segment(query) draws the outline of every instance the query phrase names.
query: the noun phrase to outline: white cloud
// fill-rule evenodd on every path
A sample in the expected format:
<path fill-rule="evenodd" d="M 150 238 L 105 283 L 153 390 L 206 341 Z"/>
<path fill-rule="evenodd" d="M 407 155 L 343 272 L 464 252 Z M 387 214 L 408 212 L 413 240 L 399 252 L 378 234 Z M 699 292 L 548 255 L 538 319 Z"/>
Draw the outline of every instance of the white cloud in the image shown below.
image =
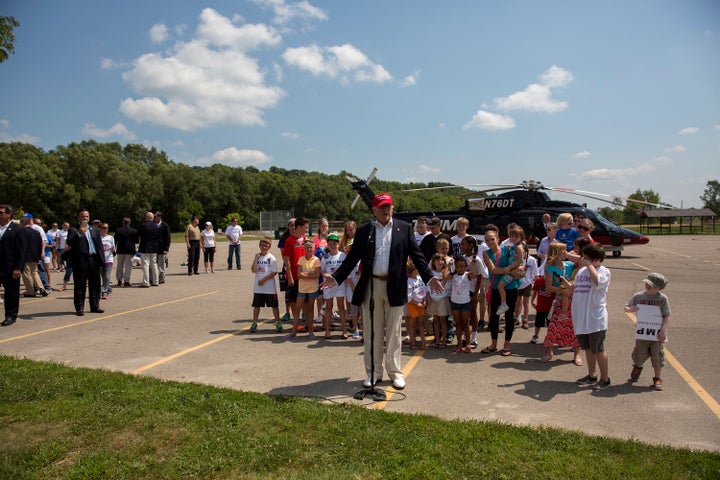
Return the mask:
<path fill-rule="evenodd" d="M 127 129 L 125 125 L 119 122 L 108 129 L 102 129 L 91 123 L 85 124 L 82 130 L 82 133 L 91 137 L 96 138 L 121 137 L 127 140 L 134 140 L 136 137 L 135 133 Z"/>
<path fill-rule="evenodd" d="M 441 122 L 438 124 L 438 128 L 445 128 L 446 126 L 446 122 Z"/>
<path fill-rule="evenodd" d="M 101 58 L 100 63 L 100 68 L 103 70 L 108 70 L 113 69 L 120 68 L 125 66 L 125 64 L 116 61 L 109 58 Z"/>
<path fill-rule="evenodd" d="M 623 181 L 627 180 L 631 177 L 648 174 L 656 171 L 658 167 L 674 163 L 673 160 L 667 157 L 655 157 L 652 161 L 637 165 L 624 168 L 613 169 L 605 168 L 590 170 L 575 176 L 580 180 L 608 180 Z"/>
<path fill-rule="evenodd" d="M 314 44 L 309 46 L 294 48 L 288 48 L 282 55 L 287 64 L 309 72 L 316 76 L 324 75 L 333 79 L 339 77 L 342 83 L 348 83 L 353 80 L 360 82 L 369 82 L 382 83 L 392 80 L 392 76 L 381 65 L 373 63 L 362 51 L 350 44 L 326 47 L 320 47 Z"/>
<path fill-rule="evenodd" d="M 539 76 L 539 83 L 534 83 L 529 85 L 523 90 L 512 94 L 506 97 L 502 97 L 494 99 L 494 106 L 500 110 L 507 111 L 517 110 L 548 113 L 556 113 L 564 110 L 568 107 L 568 103 L 564 101 L 558 101 L 552 98 L 552 89 L 565 86 L 573 80 L 572 74 L 568 71 L 554 65 L 551 68 Z"/>
<path fill-rule="evenodd" d="M 416 85 L 419 77 L 420 73 L 419 71 L 416 71 L 411 74 L 405 77 L 401 85 L 403 87 L 410 87 Z"/>
<path fill-rule="evenodd" d="M 39 138 L 29 134 L 21 134 L 17 136 L 13 136 L 9 135 L 4 132 L 0 132 L 0 142 L 5 143 L 11 143 L 16 142 L 23 143 L 32 144 L 37 146 L 40 142 Z"/>
<path fill-rule="evenodd" d="M 682 135 L 688 135 L 697 133 L 700 129 L 697 127 L 688 127 L 678 131 L 677 134 Z"/>
<path fill-rule="evenodd" d="M 274 14 L 273 22 L 280 25 L 285 25 L 296 19 L 308 21 L 313 20 L 327 20 L 328 18 L 324 10 L 314 6 L 305 0 L 293 3 L 289 3 L 284 0 L 255 0 L 255 3 L 264 8 L 270 8 Z"/>
<path fill-rule="evenodd" d="M 128 117 L 140 122 L 146 121 L 183 130 L 193 130 L 221 123 L 230 123 L 242 125 L 264 125 L 263 114 L 265 109 L 273 108 L 287 93 L 281 88 L 267 85 L 257 60 L 247 55 L 246 50 L 276 45 L 282 40 L 275 30 L 264 25 L 247 25 L 235 26 L 229 19 L 206 7 L 202 12 L 195 36 L 189 41 L 176 43 L 170 53 L 147 53 L 134 60 L 131 69 L 123 74 L 123 79 L 142 97 L 124 99 L 120 105 L 120 111 Z"/>
<path fill-rule="evenodd" d="M 564 87 L 574 80 L 572 73 L 553 64 L 549 70 L 539 76 L 540 83 L 550 88 Z"/>
<path fill-rule="evenodd" d="M 442 170 L 441 168 L 433 167 L 426 165 L 422 164 L 418 166 L 417 171 L 418 173 L 425 174 L 431 173 L 432 174 L 440 173 Z"/>
<path fill-rule="evenodd" d="M 576 153 L 571 156 L 572 159 L 579 159 L 588 158 L 592 156 L 592 154 L 588 151 L 584 150 Z"/>
<path fill-rule="evenodd" d="M 667 153 L 680 153 L 686 151 L 685 147 L 681 145 L 674 145 L 676 146 L 666 148 L 664 151 Z"/>
<path fill-rule="evenodd" d="M 720 124 L 718 124 L 714 126 L 715 131 L 716 130 L 720 130 Z"/>
<path fill-rule="evenodd" d="M 210 8 L 205 8 L 200 15 L 200 23 L 197 29 L 197 38 L 219 47 L 228 47 L 244 51 L 257 48 L 264 45 L 274 46 L 279 44 L 282 39 L 278 32 L 272 27 L 261 24 L 245 24 L 238 27 L 229 19 Z"/>
<path fill-rule="evenodd" d="M 272 67 L 275 77 L 276 81 L 279 83 L 283 81 L 284 77 L 284 71 L 282 67 L 282 66 L 275 62 L 273 62 Z"/>
<path fill-rule="evenodd" d="M 515 128 L 515 120 L 511 117 L 492 113 L 482 110 L 478 110 L 476 114 L 473 117 L 471 121 L 464 125 L 463 129 L 478 128 L 488 130 L 503 130 Z"/>
<path fill-rule="evenodd" d="M 10 126 L 10 122 L 6 119 L 0 119 L 0 128 L 8 129 Z"/>
<path fill-rule="evenodd" d="M 220 163 L 231 166 L 258 166 L 272 161 L 272 158 L 263 152 L 258 150 L 244 149 L 238 149 L 235 147 L 229 147 L 229 148 L 215 152 L 209 160 L 214 163 Z"/>
<path fill-rule="evenodd" d="M 299 139 L 300 137 L 300 135 L 294 132 L 282 132 L 281 136 L 286 138 L 293 139 Z"/>
<path fill-rule="evenodd" d="M 169 35 L 167 26 L 162 23 L 157 23 L 151 27 L 149 34 L 150 39 L 152 43 L 162 43 L 167 39 Z"/>

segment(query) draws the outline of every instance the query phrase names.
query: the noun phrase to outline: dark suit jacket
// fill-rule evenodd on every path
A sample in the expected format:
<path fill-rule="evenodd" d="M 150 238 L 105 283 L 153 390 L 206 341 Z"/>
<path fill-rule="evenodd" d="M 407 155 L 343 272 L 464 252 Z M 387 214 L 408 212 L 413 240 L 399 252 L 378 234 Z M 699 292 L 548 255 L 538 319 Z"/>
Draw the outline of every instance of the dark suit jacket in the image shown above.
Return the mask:
<path fill-rule="evenodd" d="M 17 231 L 16 236 L 16 253 L 21 257 L 21 261 L 23 265 L 30 262 L 39 262 L 43 255 L 42 246 L 42 239 L 36 230 L 29 226 L 24 227 L 20 226 Z"/>
<path fill-rule="evenodd" d="M 98 230 L 93 227 L 89 227 L 91 236 L 95 249 L 95 255 L 91 256 L 87 238 L 79 232 L 80 225 L 78 224 L 69 228 L 66 244 L 70 247 L 69 255 L 73 269 L 85 270 L 89 268 L 96 268 L 104 265 L 104 253 L 101 236 Z"/>
<path fill-rule="evenodd" d="M 115 234 L 116 252 L 119 254 L 129 254 L 134 255 L 136 252 L 136 245 L 139 241 L 138 237 L 138 233 L 135 228 L 128 226 L 122 226 L 117 229 Z"/>
<path fill-rule="evenodd" d="M 427 261 L 420 250 L 414 238 L 414 233 L 411 225 L 398 219 L 393 219 L 392 236 L 387 285 L 387 292 L 388 300 L 391 306 L 401 306 L 407 304 L 407 286 L 406 263 L 408 256 L 412 259 L 423 280 L 427 284 L 433 277 Z M 364 224 L 359 228 L 355 236 L 352 248 L 349 254 L 333 276 L 338 284 L 342 283 L 352 271 L 360 260 L 361 263 L 361 276 L 353 294 L 352 305 L 361 305 L 364 298 L 366 289 L 372 277 L 372 269 L 375 252 L 375 221 Z"/>
<path fill-rule="evenodd" d="M 161 221 L 158 228 L 160 235 L 160 248 L 158 253 L 163 253 L 169 251 L 172 239 L 171 238 L 171 230 L 169 226 L 165 221 Z"/>
<path fill-rule="evenodd" d="M 21 272 L 24 268 L 24 261 L 21 254 L 20 247 L 17 241 L 17 233 L 21 227 L 16 223 L 11 221 L 8 226 L 0 242 L 0 273 L 7 276 L 11 275 L 14 269 L 19 269 Z"/>
<path fill-rule="evenodd" d="M 160 232 L 156 224 L 151 221 L 145 221 L 138 227 L 138 235 L 140 239 L 140 243 L 138 249 L 139 253 L 158 253 L 160 249 Z"/>

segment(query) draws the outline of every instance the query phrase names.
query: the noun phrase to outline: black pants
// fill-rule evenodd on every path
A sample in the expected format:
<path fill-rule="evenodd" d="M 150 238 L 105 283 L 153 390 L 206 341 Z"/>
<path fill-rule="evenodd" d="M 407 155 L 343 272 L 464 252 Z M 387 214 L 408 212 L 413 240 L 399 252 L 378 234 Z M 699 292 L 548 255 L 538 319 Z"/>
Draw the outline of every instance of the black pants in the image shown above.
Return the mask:
<path fill-rule="evenodd" d="M 4 289 L 4 301 L 5 317 L 17 317 L 19 310 L 20 286 L 20 279 L 14 279 L 12 276 L 12 271 L 0 273 L 0 281 Z"/>
<path fill-rule="evenodd" d="M 89 262 L 91 265 L 84 268 L 73 267 L 74 294 L 74 304 L 76 312 L 84 311 L 84 307 L 86 295 L 86 287 L 89 291 L 89 304 L 91 310 L 97 310 L 100 306 L 101 287 L 102 279 L 101 274 L 102 266 L 98 265 L 94 265 L 95 261 L 91 258 Z"/>
<path fill-rule="evenodd" d="M 199 273 L 198 271 L 200 258 L 200 244 L 198 240 L 189 240 L 190 247 L 188 249 L 188 274 Z"/>
<path fill-rule="evenodd" d="M 505 325 L 505 341 L 510 342 L 514 333 L 515 323 L 514 313 L 518 295 L 518 289 L 506 289 L 506 298 L 509 309 L 504 313 Z M 489 328 L 491 335 L 491 339 L 496 340 L 499 335 L 499 317 L 496 312 L 500 304 L 500 295 L 498 289 L 493 289 L 491 295 L 491 299 L 489 317 Z"/>

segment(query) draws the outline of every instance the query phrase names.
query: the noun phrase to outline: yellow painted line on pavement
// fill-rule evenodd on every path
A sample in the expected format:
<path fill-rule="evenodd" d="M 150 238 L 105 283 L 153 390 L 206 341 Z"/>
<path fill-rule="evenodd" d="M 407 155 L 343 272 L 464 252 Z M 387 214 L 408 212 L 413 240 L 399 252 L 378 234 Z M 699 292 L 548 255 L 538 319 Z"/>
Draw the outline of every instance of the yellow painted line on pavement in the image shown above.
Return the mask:
<path fill-rule="evenodd" d="M 630 262 L 631 264 L 632 265 L 637 267 L 641 269 L 641 270 L 650 271 L 651 269 L 642 265 L 636 263 Z"/>
<path fill-rule="evenodd" d="M 216 343 L 227 339 L 239 334 L 243 331 L 249 329 L 250 325 L 245 329 L 237 330 L 201 344 L 186 349 L 146 365 L 138 368 L 130 372 L 131 374 L 136 375 L 160 365 L 161 365 L 193 352 L 197 351 Z"/>
<path fill-rule="evenodd" d="M 421 359 L 424 353 L 424 350 L 419 350 L 415 352 L 412 358 L 408 361 L 403 369 L 403 373 L 406 379 L 410 373 Z M 382 410 L 386 407 L 388 403 L 397 391 L 392 386 L 386 390 L 386 400 L 384 401 L 373 404 L 373 408 L 377 410 Z"/>
<path fill-rule="evenodd" d="M 100 321 L 116 317 L 160 307 L 194 299 L 218 293 L 217 291 L 213 291 L 197 295 L 181 298 L 139 308 L 86 320 L 52 328 L 9 338 L 0 340 L 0 344 L 23 339 L 38 335 L 49 333 L 65 329 L 72 328 Z"/>
<path fill-rule="evenodd" d="M 669 350 L 665 347 L 665 357 L 669 364 L 678 372 L 681 377 L 700 398 L 715 415 L 720 421 L 720 404 L 702 387 Z M 627 316 L 636 324 L 637 319 L 634 313 L 626 312 Z"/>

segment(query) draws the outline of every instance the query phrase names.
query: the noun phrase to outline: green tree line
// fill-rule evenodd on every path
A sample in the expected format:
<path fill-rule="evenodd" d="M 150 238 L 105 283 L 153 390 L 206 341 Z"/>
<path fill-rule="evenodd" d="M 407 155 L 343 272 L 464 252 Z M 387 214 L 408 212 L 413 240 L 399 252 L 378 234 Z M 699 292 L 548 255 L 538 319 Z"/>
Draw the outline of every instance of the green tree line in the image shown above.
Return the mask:
<path fill-rule="evenodd" d="M 112 229 L 120 225 L 123 217 L 129 216 L 135 224 L 144 218 L 145 212 L 160 210 L 174 231 L 182 230 L 192 214 L 222 227 L 228 214 L 239 214 L 245 229 L 258 230 L 260 211 L 292 210 L 296 216 L 345 220 L 365 221 L 370 216 L 367 207 L 360 201 L 354 210 L 349 209 L 355 194 L 345 177 L 347 173 L 359 178 L 368 172 L 341 172 L 330 174 L 272 167 L 267 170 L 260 170 L 254 167 L 231 167 L 219 164 L 204 167 L 190 166 L 170 160 L 165 152 L 137 144 L 101 143 L 89 140 L 46 151 L 30 144 L 18 143 L 0 143 L 0 203 L 8 203 L 19 211 L 32 213 L 47 222 L 74 221 L 78 209 L 87 208 L 93 217 L 108 222 Z M 376 192 L 387 191 L 393 193 L 397 210 L 437 210 L 457 208 L 465 201 L 457 196 L 458 190 L 413 192 L 401 192 L 405 189 L 422 187 L 426 184 L 406 184 L 375 179 L 371 185 Z"/>

